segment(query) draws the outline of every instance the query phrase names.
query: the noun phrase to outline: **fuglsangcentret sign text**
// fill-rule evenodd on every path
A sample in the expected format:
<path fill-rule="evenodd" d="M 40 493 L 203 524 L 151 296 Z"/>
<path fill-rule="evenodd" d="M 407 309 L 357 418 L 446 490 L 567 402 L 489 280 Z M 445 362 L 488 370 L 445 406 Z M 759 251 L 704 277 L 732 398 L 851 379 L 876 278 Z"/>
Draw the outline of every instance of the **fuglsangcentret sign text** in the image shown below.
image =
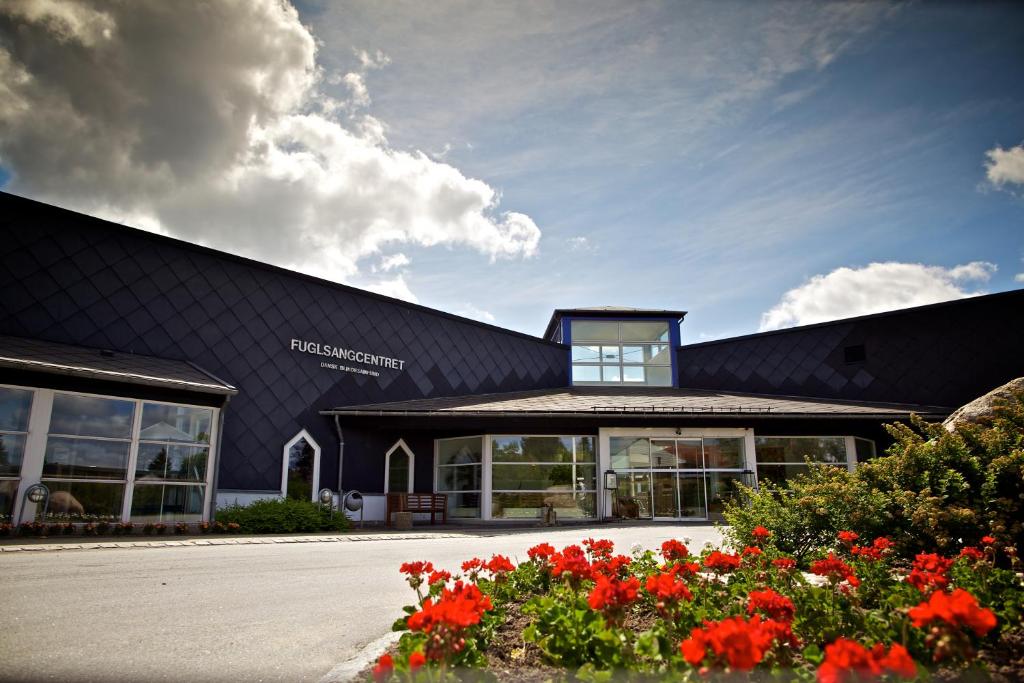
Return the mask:
<path fill-rule="evenodd" d="M 325 343 L 312 342 L 292 338 L 291 343 L 291 350 L 350 361 L 392 369 L 403 370 L 405 361 L 400 359 L 333 346 Z"/>

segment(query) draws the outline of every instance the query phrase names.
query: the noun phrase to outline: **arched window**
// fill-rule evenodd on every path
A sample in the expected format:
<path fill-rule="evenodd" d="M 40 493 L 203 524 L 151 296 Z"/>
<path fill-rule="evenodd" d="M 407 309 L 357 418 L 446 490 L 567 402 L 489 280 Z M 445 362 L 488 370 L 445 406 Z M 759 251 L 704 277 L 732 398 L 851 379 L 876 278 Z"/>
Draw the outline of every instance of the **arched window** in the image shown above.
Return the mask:
<path fill-rule="evenodd" d="M 321 448 L 306 430 L 304 428 L 285 444 L 283 451 L 282 477 L 281 492 L 283 497 L 304 500 L 315 500 L 318 492 Z"/>
<path fill-rule="evenodd" d="M 387 452 L 385 458 L 385 470 L 384 493 L 412 492 L 414 481 L 414 454 L 403 439 L 399 439 Z"/>

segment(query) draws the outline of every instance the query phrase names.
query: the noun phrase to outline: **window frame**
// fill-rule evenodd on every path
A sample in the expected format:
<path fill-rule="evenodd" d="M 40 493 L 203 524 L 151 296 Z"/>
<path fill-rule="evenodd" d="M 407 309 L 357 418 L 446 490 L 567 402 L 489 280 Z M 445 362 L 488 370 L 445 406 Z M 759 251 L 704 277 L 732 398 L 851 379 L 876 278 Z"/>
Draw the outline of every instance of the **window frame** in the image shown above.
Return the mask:
<path fill-rule="evenodd" d="M 302 428 L 285 444 L 282 450 L 282 469 L 280 493 L 282 499 L 287 499 L 287 493 L 289 458 L 291 448 L 304 438 L 307 443 L 314 451 L 314 458 L 310 501 L 317 502 L 319 493 L 321 448 L 319 444 L 309 433 L 306 429 Z"/>
<path fill-rule="evenodd" d="M 414 490 L 415 466 L 415 454 L 404 440 L 404 438 L 399 438 L 385 454 L 384 475 L 384 481 L 383 490 L 385 494 L 391 493 L 390 488 L 390 462 L 392 454 L 401 449 L 407 455 L 409 464 L 409 472 L 407 488 L 407 493 L 412 493 Z"/>
<path fill-rule="evenodd" d="M 833 434 L 821 435 L 772 435 L 755 434 L 753 439 L 754 455 L 753 463 L 755 487 L 759 489 L 760 481 L 759 468 L 763 465 L 771 467 L 775 466 L 784 467 L 806 467 L 806 462 L 778 463 L 762 463 L 757 460 L 756 445 L 758 439 L 843 439 L 847 458 L 845 462 L 833 463 L 822 462 L 817 464 L 838 467 L 846 467 L 849 472 L 854 471 L 858 462 L 855 447 L 855 439 L 862 438 L 851 435 L 837 435 Z"/>
<path fill-rule="evenodd" d="M 573 463 L 539 462 L 511 462 L 499 461 L 497 465 L 526 466 L 538 465 L 545 466 L 570 464 L 574 466 L 578 463 L 576 455 L 577 451 L 577 439 L 588 438 L 592 440 L 594 457 L 593 466 L 595 470 L 594 489 L 572 490 L 570 494 L 594 495 L 594 517 L 582 517 L 578 519 L 601 519 L 599 493 L 602 481 L 599 466 L 600 456 L 598 452 L 599 436 L 589 434 L 522 434 L 495 433 L 484 435 L 485 440 L 486 480 L 488 485 L 487 498 L 487 520 L 493 519 L 493 493 L 550 493 L 550 490 L 530 489 L 515 490 L 505 489 L 493 489 L 493 447 L 495 439 L 506 438 L 548 438 L 572 440 Z M 581 463 L 589 467 L 590 463 Z"/>
<path fill-rule="evenodd" d="M 572 317 L 565 320 L 569 330 L 568 341 L 570 361 L 569 365 L 571 386 L 622 386 L 645 387 L 676 387 L 675 366 L 676 335 L 678 328 L 673 328 L 672 320 L 655 318 L 632 319 Z M 617 340 L 590 340 L 583 338 L 577 339 L 572 332 L 572 324 L 578 322 L 604 322 L 616 325 Z M 623 338 L 623 323 L 664 323 L 666 339 L 654 341 L 632 341 Z M 665 362 L 652 362 L 644 359 L 639 362 L 626 362 L 624 355 L 624 347 L 638 347 L 642 349 L 641 355 L 645 358 L 649 355 L 652 359 L 658 355 L 653 352 L 653 348 L 661 346 L 666 347 L 667 357 Z M 573 359 L 573 352 L 576 347 L 596 347 L 598 359 L 594 361 L 577 361 Z M 578 368 L 593 368 L 597 369 L 598 380 L 576 380 L 574 370 Z M 650 382 L 650 370 L 668 368 L 668 382 L 655 384 Z M 643 373 L 643 381 L 627 380 L 627 369 L 640 369 Z M 616 349 L 616 360 L 612 362 L 603 362 L 604 348 Z M 613 371 L 618 380 L 604 380 L 606 368 Z"/>

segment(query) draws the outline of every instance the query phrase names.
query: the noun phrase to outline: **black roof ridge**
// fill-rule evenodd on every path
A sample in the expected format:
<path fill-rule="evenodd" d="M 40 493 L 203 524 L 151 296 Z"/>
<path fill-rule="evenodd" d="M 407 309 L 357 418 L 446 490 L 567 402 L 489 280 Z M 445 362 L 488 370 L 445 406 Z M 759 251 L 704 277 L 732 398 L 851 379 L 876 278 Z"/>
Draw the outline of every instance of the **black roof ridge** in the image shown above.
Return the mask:
<path fill-rule="evenodd" d="M 991 293 L 983 294 L 905 308 L 896 309 L 874 313 L 772 330 L 751 333 L 718 339 L 679 345 L 678 349 L 707 346 L 740 340 L 788 333 L 844 324 L 872 319 L 892 316 L 966 304 L 980 300 L 1024 295 L 1024 288 Z"/>
<path fill-rule="evenodd" d="M 90 221 L 98 222 L 106 227 L 131 233 L 138 237 L 177 246 L 189 250 L 238 262 L 244 265 L 274 272 L 285 276 L 299 278 L 320 285 L 367 297 L 413 310 L 447 318 L 457 322 L 464 323 L 561 348 L 563 344 L 546 339 L 422 305 L 406 301 L 367 290 L 274 265 L 248 257 L 194 243 L 178 238 L 111 221 L 84 213 L 6 191 L 0 190 L 0 196 L 72 214 Z"/>
<path fill-rule="evenodd" d="M 579 307 L 575 308 L 558 308 L 554 309 L 547 325 L 543 336 L 546 340 L 553 331 L 556 325 L 556 321 L 569 314 L 578 313 L 582 316 L 617 318 L 641 317 L 646 318 L 654 317 L 659 318 L 672 318 L 681 322 L 689 312 L 687 311 L 672 309 L 632 309 L 625 307 L 618 309 L 614 307 L 603 308 L 599 307 Z"/>

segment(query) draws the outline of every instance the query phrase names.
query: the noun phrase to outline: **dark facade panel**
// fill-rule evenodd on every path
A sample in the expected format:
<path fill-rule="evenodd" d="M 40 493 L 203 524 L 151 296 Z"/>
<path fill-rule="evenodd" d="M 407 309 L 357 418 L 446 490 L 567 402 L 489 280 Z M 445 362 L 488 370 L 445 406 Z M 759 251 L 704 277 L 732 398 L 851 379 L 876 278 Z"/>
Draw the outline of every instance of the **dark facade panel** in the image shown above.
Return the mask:
<path fill-rule="evenodd" d="M 281 450 L 286 440 L 305 427 L 322 446 L 321 485 L 337 486 L 337 441 L 331 422 L 317 412 L 328 407 L 418 398 L 567 386 L 569 357 L 565 347 L 181 242 L 139 231 L 0 192 L 0 238 L 5 246 L 0 261 L 0 334 L 5 334 L 194 362 L 239 389 L 226 410 L 218 487 L 245 490 L 275 490 L 280 488 Z M 402 371 L 302 353 L 289 348 L 293 338 L 405 360 Z M 321 362 L 374 370 L 377 377 L 321 367 Z M 365 461 L 354 444 L 346 454 L 346 466 Z"/>
<path fill-rule="evenodd" d="M 924 404 L 956 407 L 1024 373 L 1024 290 L 1003 293 L 846 320 L 681 347 L 679 353 L 680 387 L 856 400 Z"/>

